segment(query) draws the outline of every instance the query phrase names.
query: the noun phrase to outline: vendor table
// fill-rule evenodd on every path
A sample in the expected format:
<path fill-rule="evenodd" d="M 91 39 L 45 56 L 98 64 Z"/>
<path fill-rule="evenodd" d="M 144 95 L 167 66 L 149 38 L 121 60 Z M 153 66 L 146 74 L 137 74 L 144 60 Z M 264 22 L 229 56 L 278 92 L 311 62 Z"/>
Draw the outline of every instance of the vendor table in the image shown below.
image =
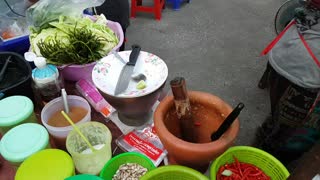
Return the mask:
<path fill-rule="evenodd" d="M 320 175 L 320 144 L 316 144 L 313 148 L 300 159 L 298 163 L 298 166 L 288 179 L 290 180 L 299 180 L 306 179 L 311 180 L 318 172 Z M 113 156 L 123 152 L 120 148 L 116 148 L 117 146 L 115 141 L 122 133 L 118 127 L 111 121 L 106 122 L 104 117 L 99 113 L 92 108 L 92 121 L 97 121 L 102 123 L 106 125 L 110 130 L 112 134 L 112 146 Z M 0 156 L 0 180 L 14 180 L 15 170 L 11 165 Z M 79 95 L 81 95 L 76 91 L 74 83 L 66 82 L 66 89 L 68 94 Z M 41 109 L 37 108 L 36 107 L 35 112 L 40 124 L 40 115 Z M 53 148 L 55 147 L 54 143 L 51 137 L 51 144 Z"/>

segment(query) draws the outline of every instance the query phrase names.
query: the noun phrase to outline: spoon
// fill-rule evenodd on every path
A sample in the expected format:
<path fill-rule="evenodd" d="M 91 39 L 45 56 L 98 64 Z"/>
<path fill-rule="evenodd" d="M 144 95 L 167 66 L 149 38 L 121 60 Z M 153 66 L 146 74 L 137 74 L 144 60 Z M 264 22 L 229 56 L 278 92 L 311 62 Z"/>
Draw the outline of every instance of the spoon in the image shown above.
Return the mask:
<path fill-rule="evenodd" d="M 69 113 L 70 109 L 69 111 L 69 107 L 67 98 L 67 94 L 64 88 L 62 89 L 61 90 L 61 94 L 64 107 L 64 111 L 67 113 Z"/>
<path fill-rule="evenodd" d="M 244 107 L 244 105 L 243 103 L 239 103 L 235 108 L 227 117 L 220 126 L 216 132 L 212 133 L 211 138 L 212 141 L 218 140 L 228 129 L 236 118 L 237 118 L 241 111 Z"/>
<path fill-rule="evenodd" d="M 3 80 L 5 72 L 10 61 L 11 57 L 10 55 L 5 61 L 4 66 L 2 68 L 0 72 L 0 82 Z"/>

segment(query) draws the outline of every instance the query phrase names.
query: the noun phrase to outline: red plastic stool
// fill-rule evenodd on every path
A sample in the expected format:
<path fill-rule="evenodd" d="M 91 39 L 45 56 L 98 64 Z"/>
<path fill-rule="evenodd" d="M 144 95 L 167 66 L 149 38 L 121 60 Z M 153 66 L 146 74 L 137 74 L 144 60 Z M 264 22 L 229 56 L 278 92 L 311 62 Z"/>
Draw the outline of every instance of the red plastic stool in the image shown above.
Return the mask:
<path fill-rule="evenodd" d="M 157 20 L 161 20 L 161 15 L 162 9 L 166 8 L 165 7 L 165 0 L 154 0 L 154 5 L 153 7 L 147 6 L 142 6 L 142 0 L 131 0 L 131 17 L 136 17 L 136 12 L 145 12 L 154 13 L 155 17 Z"/>

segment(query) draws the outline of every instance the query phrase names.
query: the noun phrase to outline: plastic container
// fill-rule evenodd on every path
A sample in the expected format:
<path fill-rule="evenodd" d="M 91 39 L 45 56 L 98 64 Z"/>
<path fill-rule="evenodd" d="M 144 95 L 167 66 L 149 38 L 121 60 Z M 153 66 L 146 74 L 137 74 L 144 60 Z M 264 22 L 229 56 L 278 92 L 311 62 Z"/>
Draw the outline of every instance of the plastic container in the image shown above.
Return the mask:
<path fill-rule="evenodd" d="M 98 175 L 105 164 L 111 158 L 112 154 L 111 149 L 111 145 L 112 135 L 109 129 L 104 124 L 97 122 L 86 122 L 88 123 L 79 124 L 78 127 L 81 132 L 87 139 L 96 150 L 93 154 L 86 142 L 83 140 L 76 130 L 72 130 L 69 134 L 67 138 L 66 145 L 67 150 L 71 155 L 73 159 L 76 168 L 79 173 L 84 174 L 89 174 Z M 89 151 L 91 152 L 84 153 L 84 151 Z"/>
<path fill-rule="evenodd" d="M 30 4 L 28 1 L 24 0 L 11 0 L 9 1 L 0 1 L 0 15 L 2 20 L 0 23 L 0 51 L 9 51 L 18 53 L 22 55 L 23 55 L 24 52 L 28 51 L 28 50 L 30 46 L 28 33 L 28 25 L 25 17 L 19 16 L 16 13 L 23 15 L 25 15 L 25 11 Z M 7 38 L 6 40 L 2 33 L 6 30 L 9 30 L 10 34 L 14 36 L 15 37 Z M 12 8 L 15 13 L 14 14 L 10 8 Z M 2 43 L 1 38 L 4 38 Z M 10 7 L 7 6 L 9 5 Z"/>
<path fill-rule="evenodd" d="M 12 128 L 20 124 L 25 123 L 37 123 L 37 119 L 34 113 L 34 106 L 32 102 L 28 97 L 22 96 L 11 96 L 0 100 L 0 133 L 4 134 Z"/>
<path fill-rule="evenodd" d="M 288 178 L 290 174 L 283 164 L 278 160 L 270 154 L 262 150 L 253 147 L 245 146 L 236 146 L 230 148 L 215 160 L 210 168 L 210 176 L 212 180 L 216 180 L 216 174 L 221 166 L 227 163 L 231 163 L 234 162 L 233 156 L 235 156 L 239 161 L 240 162 L 248 163 L 254 165 L 259 168 L 267 175 L 273 180 L 283 180 Z"/>
<path fill-rule="evenodd" d="M 148 169 L 148 171 L 150 171 L 156 168 L 151 160 L 147 157 L 146 156 L 139 153 L 133 152 L 127 152 L 118 155 L 114 157 L 106 163 L 101 172 L 100 175 L 104 180 L 110 180 L 114 176 L 116 172 L 122 164 L 131 163 L 136 163 Z"/>
<path fill-rule="evenodd" d="M 180 179 L 187 180 L 209 180 L 208 177 L 207 177 L 198 171 L 195 170 L 188 167 L 177 165 L 170 165 L 166 166 L 163 166 L 159 167 L 156 169 L 146 173 L 144 176 L 142 176 L 140 180 L 176 180 Z"/>
<path fill-rule="evenodd" d="M 72 159 L 69 154 L 64 151 L 57 149 L 45 149 L 34 154 L 24 161 L 20 166 L 17 171 L 15 176 L 15 180 L 62 180 L 71 176 L 75 175 L 75 170 L 74 165 Z"/>
<path fill-rule="evenodd" d="M 91 76 L 93 67 L 95 66 L 96 62 L 93 62 L 89 64 L 79 65 L 74 65 L 62 66 L 58 67 L 62 74 L 64 79 L 66 80 L 73 81 L 77 81 L 81 79 L 87 79 L 91 80 Z M 112 30 L 114 31 L 119 40 L 119 43 L 112 49 L 118 52 L 124 40 L 124 38 L 123 31 L 120 24 L 119 23 L 108 20 L 107 26 Z M 93 17 L 91 18 L 94 20 L 95 20 Z"/>
<path fill-rule="evenodd" d="M 54 99 L 45 105 L 41 112 L 41 121 L 44 126 L 45 126 L 49 133 L 53 136 L 55 144 L 58 148 L 65 149 L 65 144 L 68 133 L 74 128 L 70 125 L 71 126 L 61 127 L 56 127 L 48 125 L 48 121 L 51 116 L 55 113 L 64 109 L 63 103 L 61 97 Z M 76 123 L 76 124 L 80 124 L 82 123 L 91 121 L 91 108 L 88 102 L 83 98 L 79 96 L 71 95 L 67 96 L 69 107 L 76 106 L 85 108 L 88 111 L 86 115 L 83 119 Z"/>
<path fill-rule="evenodd" d="M 79 175 L 74 176 L 64 179 L 67 180 L 104 180 L 98 176 L 96 176 L 88 174 L 81 174 Z"/>
<path fill-rule="evenodd" d="M 10 56 L 11 56 L 11 58 L 7 67 L 4 77 L 2 81 L 0 81 L 0 94 L 3 94 L 3 98 L 15 95 L 21 95 L 26 96 L 32 100 L 34 99 L 33 94 L 33 92 L 31 86 L 32 79 L 31 78 L 31 68 L 29 63 L 19 54 L 11 52 L 0 52 L 0 68 L 1 70 L 4 65 L 4 63 L 6 59 Z"/>
<path fill-rule="evenodd" d="M 1 43 L 0 44 L 0 51 L 8 51 L 17 53 L 21 55 L 29 50 L 30 46 L 29 36 L 27 35 L 23 36 L 20 36 L 15 38 L 9 39 L 11 40 L 6 40 Z"/>
<path fill-rule="evenodd" d="M 34 123 L 26 123 L 17 126 L 13 128 L 5 134 L 2 138 L 0 142 L 0 151 L 3 158 L 10 162 L 14 166 L 18 166 L 26 159 L 33 154 L 44 149 L 49 147 L 49 135 L 46 129 L 42 126 L 38 124 Z"/>
<path fill-rule="evenodd" d="M 36 53 L 30 52 L 26 52 L 24 55 L 26 60 L 30 62 L 34 62 L 34 63 L 36 67 L 32 71 L 32 77 L 33 83 L 32 83 L 35 95 L 35 98 L 39 105 L 42 107 L 47 103 L 55 98 L 59 97 L 61 93 L 60 93 L 62 88 L 64 87 L 64 83 L 61 75 L 59 75 L 59 72 L 56 66 L 51 64 L 47 64 L 46 59 L 42 57 L 37 57 Z"/>

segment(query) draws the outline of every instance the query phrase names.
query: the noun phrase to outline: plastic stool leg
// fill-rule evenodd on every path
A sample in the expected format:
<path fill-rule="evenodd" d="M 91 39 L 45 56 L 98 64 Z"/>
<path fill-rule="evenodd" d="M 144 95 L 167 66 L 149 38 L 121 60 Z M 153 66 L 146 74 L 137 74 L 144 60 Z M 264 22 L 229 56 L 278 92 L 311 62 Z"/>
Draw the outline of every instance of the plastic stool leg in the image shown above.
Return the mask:
<path fill-rule="evenodd" d="M 173 8 L 174 10 L 178 10 L 180 7 L 181 0 L 173 0 Z"/>
<path fill-rule="evenodd" d="M 162 9 L 161 4 L 161 0 L 154 0 L 154 9 L 155 17 L 157 20 L 161 20 L 161 13 Z"/>
<path fill-rule="evenodd" d="M 137 1 L 138 0 L 131 0 L 131 17 L 136 17 L 137 2 Z"/>

